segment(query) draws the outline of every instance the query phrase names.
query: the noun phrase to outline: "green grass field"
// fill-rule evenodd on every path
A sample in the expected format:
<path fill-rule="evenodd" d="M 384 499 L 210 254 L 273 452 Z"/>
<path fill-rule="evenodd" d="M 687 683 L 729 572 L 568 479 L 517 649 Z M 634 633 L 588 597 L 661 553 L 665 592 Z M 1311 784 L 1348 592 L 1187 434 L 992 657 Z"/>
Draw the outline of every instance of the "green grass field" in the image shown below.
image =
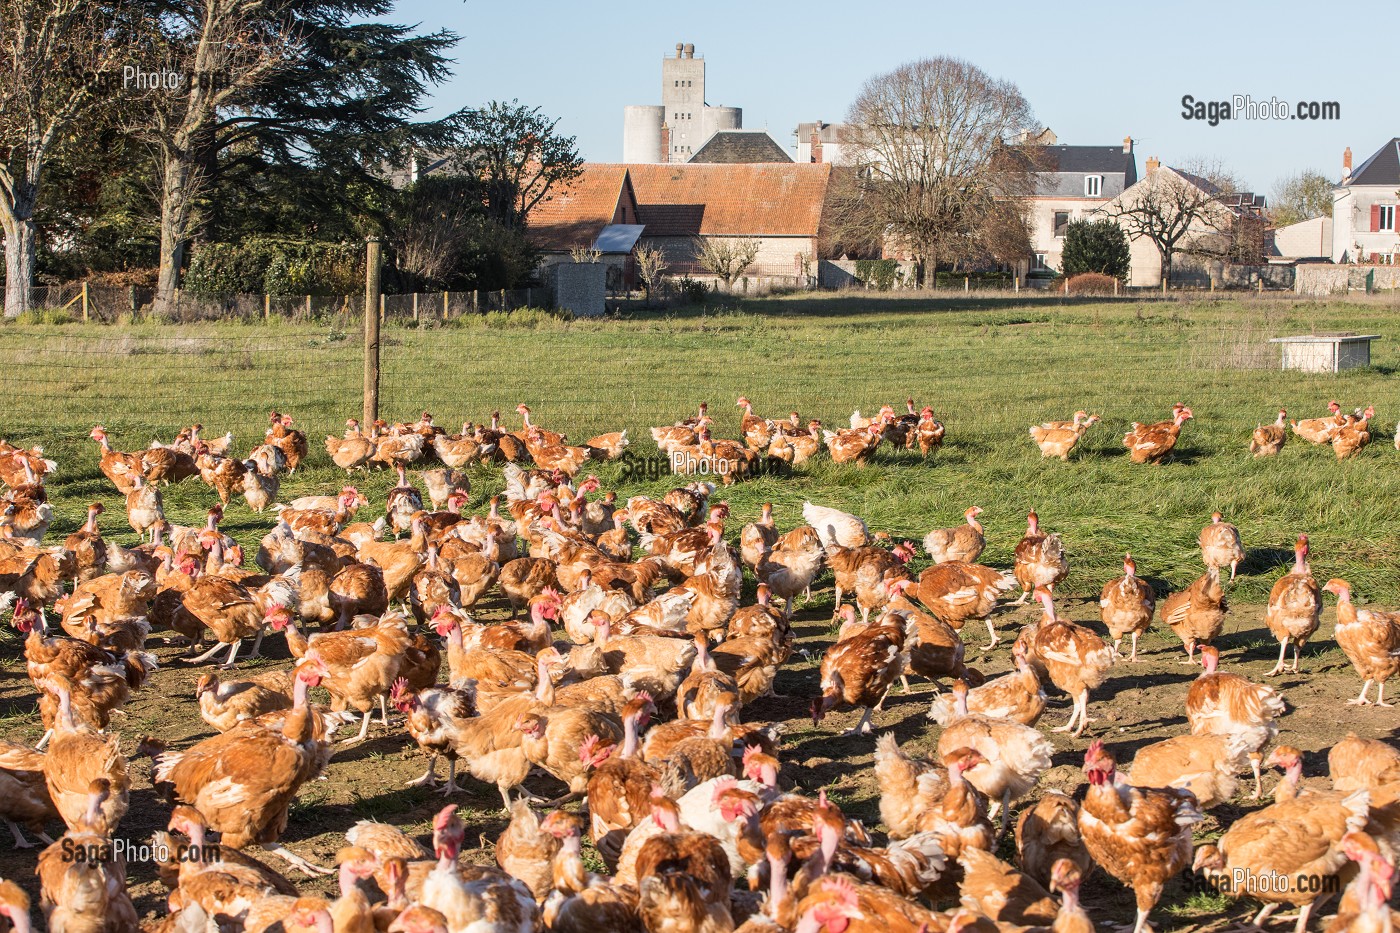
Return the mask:
<path fill-rule="evenodd" d="M 1316 572 L 1348 577 L 1364 600 L 1400 603 L 1400 541 L 1389 521 L 1400 505 L 1400 458 L 1389 440 L 1400 408 L 1400 349 L 1392 339 L 1376 342 L 1372 368 L 1334 376 L 1281 372 L 1269 337 L 1315 330 L 1351 330 L 1392 336 L 1397 300 L 1309 302 L 1284 299 L 1144 302 L 1078 302 L 815 296 L 750 301 L 716 311 L 593 322 L 563 322 L 533 312 L 418 329 L 391 324 L 384 329 L 382 409 L 389 419 L 410 419 L 426 408 L 450 428 L 501 409 L 514 427 L 514 405 L 526 401 L 539 423 L 577 439 L 626 426 L 636 455 L 656 454 L 646 428 L 690 414 L 700 400 L 710 401 L 720 435 L 737 435 L 736 396 L 746 393 L 759 413 L 778 418 L 795 409 L 830 426 L 911 395 L 947 424 L 947 443 L 930 461 L 885 447 L 869 469 L 833 465 L 824 453 L 789 477 L 764 477 L 723 492 L 740 524 L 773 500 L 781 526 L 796 524 L 803 499 L 857 512 L 874 527 L 914 538 L 954 522 L 971 503 L 984 507 L 991 563 L 1006 564 L 1031 506 L 1072 550 L 1068 592 L 1095 593 L 1129 549 L 1161 588 L 1183 585 L 1199 572 L 1195 534 L 1216 508 L 1239 526 L 1252 556 L 1235 598 L 1260 602 L 1299 531 L 1311 534 Z M 312 440 L 312 466 L 283 484 L 283 498 L 336 487 L 345 478 L 327 461 L 319 440 L 359 413 L 362 357 L 355 325 L 273 324 L 265 325 L 6 326 L 0 329 L 0 382 L 10 403 L 0 429 L 13 443 L 41 442 L 61 467 L 52 487 L 60 534 L 77 526 L 88 500 L 106 500 L 108 533 L 123 532 L 121 502 L 98 471 L 89 428 L 102 421 L 118 449 L 137 449 L 198 419 L 211 437 L 232 429 L 242 452 L 256 441 L 271 408 L 292 413 Z M 1333 396 L 1347 407 L 1375 404 L 1374 444 L 1348 463 L 1292 437 L 1280 457 L 1255 461 L 1246 453 L 1250 431 L 1282 406 L 1297 418 L 1319 415 Z M 1193 407 L 1174 461 L 1158 468 L 1130 464 L 1119 440 L 1129 422 L 1162 420 L 1176 400 Z M 1067 417 L 1078 407 L 1103 415 L 1068 463 L 1042 459 L 1025 431 L 1033 421 Z M 212 500 L 211 490 L 194 481 L 166 491 L 167 511 L 178 522 L 197 521 Z M 621 495 L 670 488 L 672 477 L 631 482 L 614 463 L 596 470 Z M 270 524 L 240 503 L 229 509 L 230 532 L 254 541 Z M 476 505 L 502 487 L 497 469 L 475 471 Z M 393 474 L 358 480 L 375 501 Z"/>

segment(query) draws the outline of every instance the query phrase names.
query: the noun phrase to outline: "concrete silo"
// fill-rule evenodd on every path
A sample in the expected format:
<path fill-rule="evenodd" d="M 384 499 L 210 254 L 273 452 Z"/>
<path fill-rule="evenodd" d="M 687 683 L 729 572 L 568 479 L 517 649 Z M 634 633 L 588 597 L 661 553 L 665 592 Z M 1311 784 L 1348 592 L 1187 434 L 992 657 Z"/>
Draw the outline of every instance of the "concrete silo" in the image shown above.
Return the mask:
<path fill-rule="evenodd" d="M 661 148 L 661 132 L 665 109 L 662 105 L 627 105 L 624 110 L 623 163 L 654 163 L 662 161 Z"/>
<path fill-rule="evenodd" d="M 742 129 L 742 108 L 736 107 L 714 106 L 705 106 L 703 113 L 703 120 L 702 137 L 706 140 L 716 132 Z"/>

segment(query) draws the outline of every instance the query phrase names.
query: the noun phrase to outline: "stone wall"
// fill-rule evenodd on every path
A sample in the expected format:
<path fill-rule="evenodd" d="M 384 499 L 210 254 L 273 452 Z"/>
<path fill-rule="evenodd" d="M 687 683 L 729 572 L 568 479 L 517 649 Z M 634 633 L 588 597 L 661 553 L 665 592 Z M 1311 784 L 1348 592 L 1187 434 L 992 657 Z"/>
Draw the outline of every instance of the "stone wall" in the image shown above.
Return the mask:
<path fill-rule="evenodd" d="M 606 281 L 607 267 L 602 263 L 584 263 L 562 262 L 554 267 L 554 290 L 556 307 L 561 310 L 567 310 L 580 317 L 592 317 L 601 316 L 605 313 Z"/>
<path fill-rule="evenodd" d="M 1305 264 L 1297 267 L 1294 289 L 1298 294 L 1316 296 L 1344 294 L 1350 291 L 1364 291 L 1367 287 L 1367 278 L 1371 278 L 1371 286 L 1375 291 L 1400 290 L 1400 266 L 1367 266 L 1316 264 Z"/>

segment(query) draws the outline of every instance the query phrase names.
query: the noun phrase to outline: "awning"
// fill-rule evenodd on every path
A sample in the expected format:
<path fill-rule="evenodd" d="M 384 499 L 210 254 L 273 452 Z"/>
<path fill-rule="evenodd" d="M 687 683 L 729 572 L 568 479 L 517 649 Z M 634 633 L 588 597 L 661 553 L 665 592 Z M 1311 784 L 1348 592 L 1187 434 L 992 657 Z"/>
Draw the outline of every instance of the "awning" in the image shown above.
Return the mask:
<path fill-rule="evenodd" d="M 593 249 L 605 254 L 623 254 L 630 253 L 644 230 L 644 225 L 636 224 L 611 224 L 604 227 L 593 245 Z"/>

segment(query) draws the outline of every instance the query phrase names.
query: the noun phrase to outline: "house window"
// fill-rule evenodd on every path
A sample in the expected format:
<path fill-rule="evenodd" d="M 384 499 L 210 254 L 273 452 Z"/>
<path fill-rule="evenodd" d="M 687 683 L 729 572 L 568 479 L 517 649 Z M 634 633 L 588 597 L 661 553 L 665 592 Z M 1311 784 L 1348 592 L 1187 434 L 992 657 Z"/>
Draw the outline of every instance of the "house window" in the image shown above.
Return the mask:
<path fill-rule="evenodd" d="M 1378 222 L 1377 229 L 1380 231 L 1396 231 L 1395 217 L 1396 205 L 1379 205 L 1378 214 Z"/>
<path fill-rule="evenodd" d="M 1049 267 L 1046 261 L 1046 254 L 1042 253 L 1036 253 L 1034 257 L 1033 271 L 1048 271 Z"/>
<path fill-rule="evenodd" d="M 1057 238 L 1063 238 L 1066 234 L 1070 216 L 1068 211 L 1056 211 L 1053 215 L 1053 235 Z"/>
<path fill-rule="evenodd" d="M 1102 189 L 1102 176 L 1094 175 L 1085 176 L 1085 197 L 1099 197 Z"/>

